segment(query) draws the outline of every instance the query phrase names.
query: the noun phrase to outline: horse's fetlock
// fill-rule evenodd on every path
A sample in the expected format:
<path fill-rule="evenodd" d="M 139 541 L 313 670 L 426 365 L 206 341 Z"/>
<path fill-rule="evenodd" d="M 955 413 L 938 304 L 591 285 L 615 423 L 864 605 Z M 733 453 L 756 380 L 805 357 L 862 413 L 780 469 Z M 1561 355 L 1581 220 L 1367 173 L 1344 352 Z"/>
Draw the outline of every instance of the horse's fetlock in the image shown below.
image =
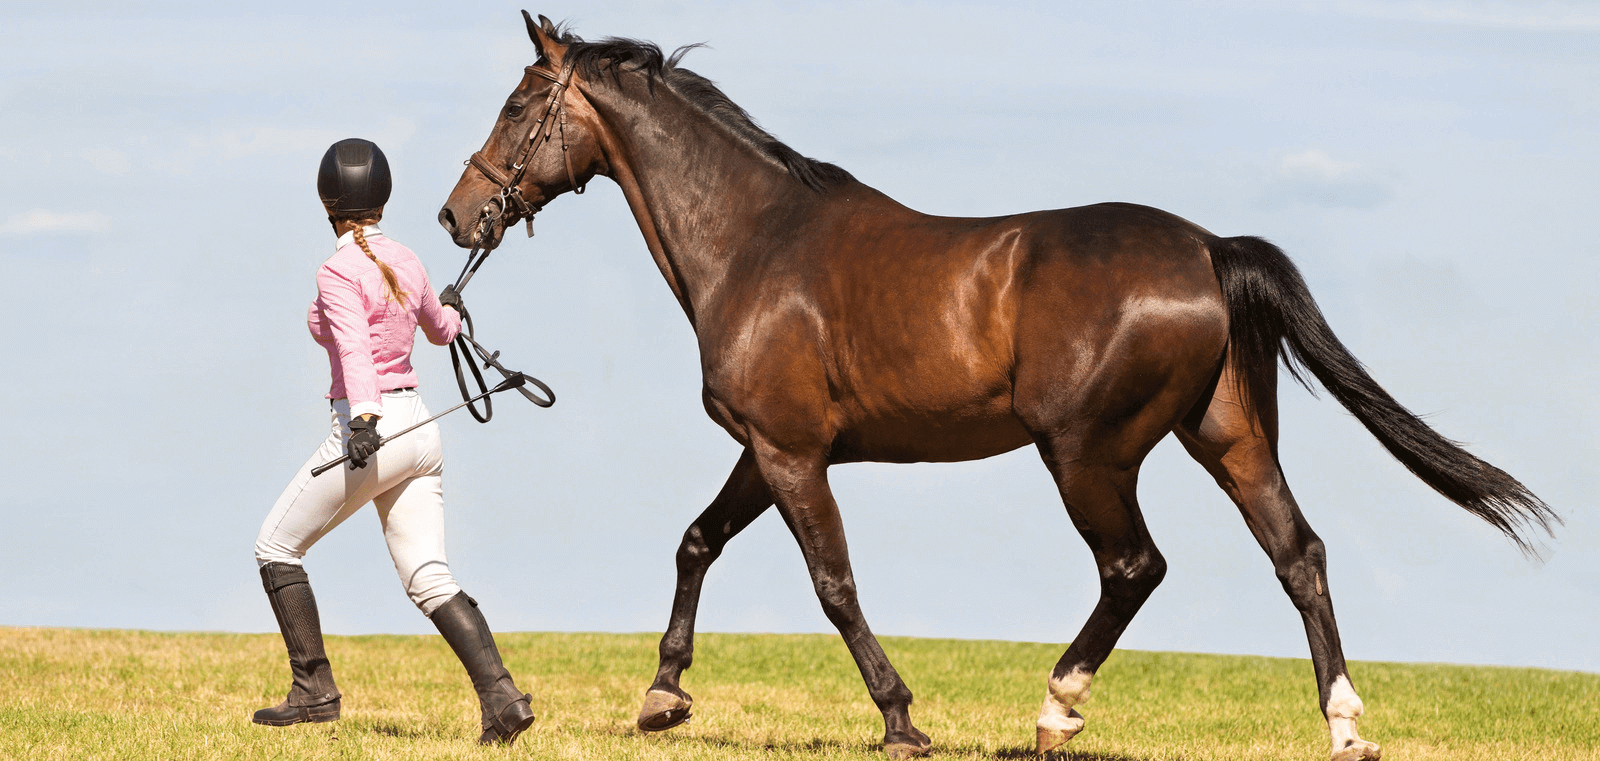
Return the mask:
<path fill-rule="evenodd" d="M 897 682 L 881 694 L 872 696 L 875 705 L 883 712 L 908 708 L 913 703 L 913 693 L 901 682 Z"/>
<path fill-rule="evenodd" d="M 662 638 L 658 650 L 660 658 L 664 663 L 675 665 L 680 670 L 689 668 L 693 660 L 693 641 L 687 638 L 670 636 Z"/>

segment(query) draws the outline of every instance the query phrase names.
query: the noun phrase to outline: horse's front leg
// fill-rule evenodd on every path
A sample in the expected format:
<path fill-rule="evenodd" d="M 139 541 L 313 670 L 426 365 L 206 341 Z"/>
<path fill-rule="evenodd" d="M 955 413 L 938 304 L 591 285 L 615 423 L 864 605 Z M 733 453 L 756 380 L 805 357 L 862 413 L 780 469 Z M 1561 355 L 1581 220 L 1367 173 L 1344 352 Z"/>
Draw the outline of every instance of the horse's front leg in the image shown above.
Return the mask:
<path fill-rule="evenodd" d="M 908 716 L 912 695 L 877 642 L 860 610 L 840 515 L 827 481 L 827 459 L 821 452 L 787 452 L 758 440 L 752 442 L 762 474 L 783 518 L 800 546 L 822 608 L 831 622 L 836 626 L 862 674 L 871 697 L 882 713 L 886 728 L 883 747 L 891 760 L 927 755 L 931 745 L 929 738 L 914 726 Z"/>
<path fill-rule="evenodd" d="M 647 731 L 663 731 L 689 720 L 693 699 L 679 687 L 680 675 L 692 664 L 694 627 L 700 593 L 706 573 L 728 542 L 773 504 L 773 499 L 762 478 L 751 450 L 745 449 L 722 490 L 708 507 L 687 529 L 677 553 L 677 581 L 669 626 L 659 645 L 660 661 L 657 676 L 648 691 L 637 722 L 640 729 Z"/>

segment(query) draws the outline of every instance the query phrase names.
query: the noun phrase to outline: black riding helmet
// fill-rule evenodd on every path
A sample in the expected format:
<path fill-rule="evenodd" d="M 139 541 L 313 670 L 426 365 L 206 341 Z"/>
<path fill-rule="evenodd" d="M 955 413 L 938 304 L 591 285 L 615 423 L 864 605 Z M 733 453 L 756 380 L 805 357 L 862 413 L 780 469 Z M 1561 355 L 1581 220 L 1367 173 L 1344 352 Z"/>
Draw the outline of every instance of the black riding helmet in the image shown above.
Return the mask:
<path fill-rule="evenodd" d="M 331 211 L 337 213 L 375 212 L 386 204 L 392 190 L 392 180 L 386 157 L 374 142 L 358 138 L 349 138 L 333 144 L 324 155 L 318 173 L 318 194 Z"/>

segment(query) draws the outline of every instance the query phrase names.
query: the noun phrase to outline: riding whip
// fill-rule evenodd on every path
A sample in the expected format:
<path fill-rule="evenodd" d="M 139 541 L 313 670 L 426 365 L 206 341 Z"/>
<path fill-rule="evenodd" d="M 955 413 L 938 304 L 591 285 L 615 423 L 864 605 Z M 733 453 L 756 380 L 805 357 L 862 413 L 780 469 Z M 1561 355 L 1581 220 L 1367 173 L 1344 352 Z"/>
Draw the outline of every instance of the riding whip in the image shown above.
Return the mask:
<path fill-rule="evenodd" d="M 530 381 L 549 393 L 549 389 L 540 381 L 518 372 L 513 371 L 498 385 L 471 399 L 458 404 L 443 412 L 434 415 L 380 440 L 380 447 L 403 435 L 415 430 L 476 401 L 498 392 L 513 389 L 521 389 L 525 383 Z M 311 473 L 313 477 L 318 476 L 330 469 L 350 459 L 348 453 L 312 469 Z"/>

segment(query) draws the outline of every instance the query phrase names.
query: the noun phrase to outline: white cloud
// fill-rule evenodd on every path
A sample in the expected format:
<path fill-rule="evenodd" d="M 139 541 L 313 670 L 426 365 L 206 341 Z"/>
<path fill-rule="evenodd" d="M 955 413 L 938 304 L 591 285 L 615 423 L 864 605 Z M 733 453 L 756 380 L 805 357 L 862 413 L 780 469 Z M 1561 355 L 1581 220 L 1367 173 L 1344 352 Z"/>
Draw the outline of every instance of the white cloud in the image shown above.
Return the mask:
<path fill-rule="evenodd" d="M 1282 156 L 1278 161 L 1272 177 L 1267 183 L 1262 201 L 1267 208 L 1280 208 L 1292 202 L 1328 208 L 1372 209 L 1388 204 L 1394 194 L 1391 182 L 1358 164 L 1337 159 L 1322 150 L 1312 148 Z"/>
<path fill-rule="evenodd" d="M 0 234 L 13 235 L 25 235 L 70 232 L 84 232 L 93 233 L 104 232 L 110 228 L 110 219 L 107 215 L 97 212 L 57 212 L 41 209 L 36 209 L 13 215 L 0 224 Z"/>
<path fill-rule="evenodd" d="M 1279 176 L 1294 178 L 1312 178 L 1326 180 L 1334 179 L 1350 173 L 1355 169 L 1354 165 L 1337 161 L 1320 150 L 1310 149 L 1285 156 L 1279 161 Z"/>

